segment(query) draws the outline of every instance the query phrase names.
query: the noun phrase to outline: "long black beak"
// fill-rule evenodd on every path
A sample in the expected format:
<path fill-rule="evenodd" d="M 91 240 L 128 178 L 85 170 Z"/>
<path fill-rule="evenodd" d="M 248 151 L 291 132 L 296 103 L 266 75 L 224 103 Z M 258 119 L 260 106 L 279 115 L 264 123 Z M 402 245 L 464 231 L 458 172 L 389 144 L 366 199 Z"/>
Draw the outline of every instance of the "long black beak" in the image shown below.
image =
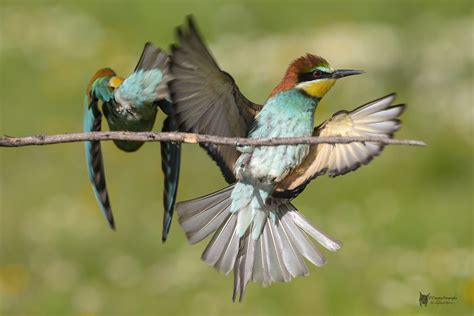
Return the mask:
<path fill-rule="evenodd" d="M 332 78 L 337 79 L 344 77 L 355 75 L 363 74 L 365 72 L 361 70 L 355 70 L 339 69 L 341 70 L 337 70 L 332 73 Z"/>

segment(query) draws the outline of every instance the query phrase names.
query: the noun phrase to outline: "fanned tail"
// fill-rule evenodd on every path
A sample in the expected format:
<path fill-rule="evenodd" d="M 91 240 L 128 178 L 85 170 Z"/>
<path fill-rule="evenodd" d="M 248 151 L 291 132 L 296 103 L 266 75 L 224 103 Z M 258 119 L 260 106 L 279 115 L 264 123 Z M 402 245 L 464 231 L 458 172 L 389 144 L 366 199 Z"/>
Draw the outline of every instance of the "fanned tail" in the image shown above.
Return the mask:
<path fill-rule="evenodd" d="M 274 282 L 287 282 L 298 276 L 305 276 L 309 274 L 308 269 L 303 258 L 318 266 L 325 264 L 325 259 L 321 252 L 315 248 L 308 235 L 329 250 L 336 251 L 341 247 L 341 243 L 331 238 L 312 225 L 291 203 L 282 200 L 280 205 L 272 206 L 266 210 L 261 235 L 256 239 L 252 233 L 254 221 L 240 238 L 237 232 L 237 221 L 241 212 L 230 212 L 232 190 L 234 186 L 231 186 L 201 198 L 176 204 L 180 223 L 185 231 L 190 243 L 197 243 L 213 232 L 216 232 L 202 255 L 202 259 L 222 273 L 227 274 L 233 269 L 234 278 L 233 301 L 238 297 L 242 301 L 248 281 L 252 281 L 267 286 Z"/>
<path fill-rule="evenodd" d="M 308 275 L 309 271 L 303 259 L 305 258 L 316 266 L 321 266 L 326 262 L 322 253 L 316 248 L 308 237 L 310 236 L 327 249 L 335 252 L 341 247 L 341 243 L 328 236 L 315 227 L 289 202 L 285 202 L 272 210 L 276 216 L 267 216 L 260 238 L 254 240 L 248 232 L 241 240 L 239 253 L 234 268 L 234 284 L 233 301 L 239 296 L 239 301 L 242 301 L 247 284 L 251 280 L 265 287 L 274 282 L 288 282 L 295 277 Z"/>

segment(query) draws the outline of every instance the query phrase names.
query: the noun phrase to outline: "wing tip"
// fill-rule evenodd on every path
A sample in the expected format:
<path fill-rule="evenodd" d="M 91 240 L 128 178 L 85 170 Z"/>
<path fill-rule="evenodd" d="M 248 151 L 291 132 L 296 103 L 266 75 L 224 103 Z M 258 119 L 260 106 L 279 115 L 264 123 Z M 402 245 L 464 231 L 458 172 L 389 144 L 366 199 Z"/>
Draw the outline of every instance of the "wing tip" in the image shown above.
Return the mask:
<path fill-rule="evenodd" d="M 143 50 L 147 49 L 149 47 L 154 48 L 159 50 L 160 49 L 156 47 L 151 41 L 147 41 L 144 46 L 144 49 Z"/>
<path fill-rule="evenodd" d="M 401 108 L 401 110 L 396 117 L 398 117 L 402 115 L 405 111 L 407 107 L 407 104 L 405 103 L 400 103 L 402 104 L 398 104 L 388 107 L 389 109 L 392 108 Z"/>
<path fill-rule="evenodd" d="M 189 28 L 195 30 L 196 30 L 195 21 L 194 15 L 192 14 L 188 14 L 186 17 L 186 21 Z"/>
<path fill-rule="evenodd" d="M 188 14 L 185 19 L 186 20 L 185 25 L 180 25 L 176 29 L 176 33 L 178 41 L 182 44 L 186 39 L 192 37 L 196 37 L 204 46 L 202 38 L 199 31 L 193 14 Z M 187 32 L 185 32 L 186 30 L 185 26 L 186 24 L 187 28 Z"/>
<path fill-rule="evenodd" d="M 332 240 L 330 247 L 324 247 L 328 250 L 332 252 L 335 252 L 339 250 L 343 247 L 343 242 L 339 240 Z"/>
<path fill-rule="evenodd" d="M 177 44 L 174 43 L 170 45 L 170 49 L 172 53 L 173 54 L 177 53 L 176 52 L 179 48 Z"/>
<path fill-rule="evenodd" d="M 168 212 L 165 212 L 163 219 L 163 224 L 162 239 L 162 243 L 165 243 L 167 240 L 169 235 L 170 227 L 171 229 L 172 217 Z"/>
<path fill-rule="evenodd" d="M 389 104 L 390 104 L 397 98 L 397 94 L 396 92 L 392 92 L 374 101 L 375 102 L 381 101 L 386 99 L 390 99 Z"/>
<path fill-rule="evenodd" d="M 114 218 L 112 214 L 112 212 L 110 212 L 107 216 L 107 220 L 109 224 L 109 227 L 114 231 L 116 231 L 116 226 Z"/>
<path fill-rule="evenodd" d="M 189 33 L 196 33 L 197 35 L 197 28 L 194 20 L 194 16 L 192 14 L 188 14 L 185 19 L 186 21 L 186 25 L 189 31 Z M 185 32 L 185 25 L 181 25 L 177 27 L 176 28 L 176 33 L 178 41 L 181 43 L 183 42 L 187 34 Z"/>
<path fill-rule="evenodd" d="M 176 26 L 176 35 L 179 42 L 182 42 L 182 40 L 184 36 L 184 32 L 182 26 L 178 26 L 177 28 Z"/>
<path fill-rule="evenodd" d="M 393 97 L 395 99 L 397 96 L 397 92 L 392 92 L 388 94 L 387 97 Z"/>

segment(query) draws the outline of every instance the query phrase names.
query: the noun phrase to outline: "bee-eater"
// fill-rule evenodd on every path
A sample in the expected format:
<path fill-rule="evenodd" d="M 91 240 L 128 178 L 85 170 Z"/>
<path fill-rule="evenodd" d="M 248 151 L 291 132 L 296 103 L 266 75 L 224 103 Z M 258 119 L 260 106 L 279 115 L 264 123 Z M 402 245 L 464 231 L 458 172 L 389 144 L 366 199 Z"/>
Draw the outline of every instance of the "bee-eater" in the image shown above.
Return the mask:
<path fill-rule="evenodd" d="M 146 43 L 139 61 L 133 73 L 125 79 L 116 75 L 114 71 L 108 68 L 101 69 L 94 75 L 90 81 L 85 99 L 84 132 L 101 131 L 102 112 L 103 113 L 111 131 L 126 131 L 139 132 L 150 131 L 153 127 L 159 106 L 167 116 L 163 124 L 163 131 L 176 131 L 176 124 L 171 114 L 171 106 L 167 84 L 169 60 L 168 55 L 152 44 Z M 180 145 L 168 142 L 161 142 L 162 168 L 165 180 L 164 187 L 164 212 L 162 240 L 166 240 L 170 228 L 176 196 L 178 182 L 180 162 Z M 106 185 L 100 141 L 87 141 L 85 144 L 87 164 L 90 178 L 96 198 L 103 213 L 113 230 L 115 225 Z M 144 142 L 134 141 L 113 140 L 117 147 L 126 152 L 132 152 L 138 150 Z"/>
<path fill-rule="evenodd" d="M 233 270 L 234 278 L 233 301 L 238 296 L 241 301 L 247 284 L 251 280 L 265 286 L 278 281 L 289 282 L 293 277 L 309 275 L 303 257 L 319 267 L 326 261 L 308 238 L 308 235 L 330 251 L 336 251 L 341 247 L 341 243 L 327 235 L 310 223 L 291 203 L 311 180 L 326 173 L 333 177 L 352 171 L 367 163 L 381 152 L 383 145 L 369 142 L 359 142 L 346 144 L 288 145 L 253 147 L 249 146 L 239 147 L 206 145 L 205 149 L 217 163 L 230 186 L 206 196 L 176 204 L 179 221 L 190 243 L 196 243 L 215 233 L 202 255 L 203 260 L 225 274 Z M 172 46 L 170 71 L 174 79 L 169 85 L 179 130 L 200 133 L 234 137 L 262 138 L 316 136 L 390 136 L 401 127 L 398 118 L 405 105 L 390 106 L 396 97 L 392 94 L 359 107 L 352 111 L 339 111 L 319 126 L 313 127 L 314 112 L 317 105 L 338 79 L 363 72 L 355 70 L 334 70 L 324 58 L 309 54 L 292 61 L 281 82 L 274 88 L 263 106 L 251 102 L 241 94 L 231 76 L 220 69 L 201 39 L 193 22 L 189 18 L 188 23 L 189 32 L 178 27 L 178 46 Z"/>

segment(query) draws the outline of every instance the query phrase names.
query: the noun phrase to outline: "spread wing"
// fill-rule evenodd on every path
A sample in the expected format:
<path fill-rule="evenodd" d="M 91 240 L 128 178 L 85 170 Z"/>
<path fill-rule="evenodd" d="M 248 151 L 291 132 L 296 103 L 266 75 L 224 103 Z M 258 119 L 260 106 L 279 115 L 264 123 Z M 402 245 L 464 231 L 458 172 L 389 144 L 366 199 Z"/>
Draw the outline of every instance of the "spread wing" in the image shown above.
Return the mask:
<path fill-rule="evenodd" d="M 256 113 L 261 109 L 261 105 L 254 104 L 243 96 L 231 76 L 221 70 L 204 44 L 190 16 L 188 18 L 188 30 L 177 28 L 177 34 L 179 46 L 173 46 L 171 60 L 170 69 L 172 80 L 169 85 L 171 97 L 174 105 L 174 111 L 178 125 L 178 130 L 203 134 L 209 134 L 228 137 L 246 137 L 250 129 Z M 234 146 L 221 146 L 207 144 L 202 145 L 219 166 L 227 182 L 235 182 L 233 171 L 234 163 L 240 154 Z"/>
<path fill-rule="evenodd" d="M 85 141 L 85 150 L 87 165 L 89 176 L 96 199 L 104 216 L 112 229 L 115 229 L 115 224 L 106 185 L 105 174 L 100 141 Z M 83 128 L 85 132 L 101 131 L 101 127 L 102 115 L 98 107 L 98 98 L 89 90 L 85 100 L 85 109 L 83 121 Z"/>
<path fill-rule="evenodd" d="M 361 166 L 367 164 L 383 150 L 384 145 L 371 142 L 355 142 L 347 144 L 322 144 L 312 145 L 306 159 L 275 187 L 273 197 L 292 198 L 299 194 L 310 181 L 319 176 L 328 173 L 331 178 L 356 170 Z M 395 93 L 361 106 L 352 111 L 341 111 L 336 113 L 328 120 L 314 129 L 313 136 L 383 136 L 391 138 L 400 127 L 400 121 L 396 118 L 401 115 L 405 108 L 403 104 L 391 106 L 396 97 Z"/>

